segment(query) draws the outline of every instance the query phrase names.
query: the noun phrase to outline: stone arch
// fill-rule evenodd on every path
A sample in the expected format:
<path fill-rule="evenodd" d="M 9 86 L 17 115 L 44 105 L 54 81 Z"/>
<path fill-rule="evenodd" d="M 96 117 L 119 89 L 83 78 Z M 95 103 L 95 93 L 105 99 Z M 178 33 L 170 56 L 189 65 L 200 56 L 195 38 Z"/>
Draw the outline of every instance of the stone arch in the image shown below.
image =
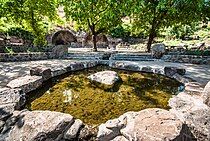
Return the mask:
<path fill-rule="evenodd" d="M 109 44 L 107 36 L 103 34 L 98 34 L 96 37 L 96 43 L 103 44 L 105 44 L 105 46 L 108 46 Z M 87 33 L 84 38 L 83 42 L 83 46 L 86 46 L 90 41 L 92 44 L 92 37 L 93 39 L 92 34 L 88 33 Z"/>
<path fill-rule="evenodd" d="M 55 32 L 52 36 L 52 44 L 57 45 L 68 45 L 72 43 L 70 42 L 77 42 L 77 39 L 75 35 L 69 30 L 62 30 Z"/>

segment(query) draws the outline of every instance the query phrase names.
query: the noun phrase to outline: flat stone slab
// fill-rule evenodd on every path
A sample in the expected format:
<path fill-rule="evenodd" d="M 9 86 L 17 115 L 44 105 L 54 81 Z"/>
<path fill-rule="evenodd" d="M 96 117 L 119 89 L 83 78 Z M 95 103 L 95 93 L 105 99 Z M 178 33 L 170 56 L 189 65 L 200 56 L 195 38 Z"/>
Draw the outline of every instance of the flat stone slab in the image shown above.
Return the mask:
<path fill-rule="evenodd" d="M 42 76 L 33 76 L 27 75 L 23 77 L 20 77 L 11 81 L 7 84 L 7 87 L 9 87 L 13 89 L 18 88 L 19 88 L 25 93 L 29 92 L 33 90 L 34 90 L 40 86 L 41 86 L 43 81 Z"/>

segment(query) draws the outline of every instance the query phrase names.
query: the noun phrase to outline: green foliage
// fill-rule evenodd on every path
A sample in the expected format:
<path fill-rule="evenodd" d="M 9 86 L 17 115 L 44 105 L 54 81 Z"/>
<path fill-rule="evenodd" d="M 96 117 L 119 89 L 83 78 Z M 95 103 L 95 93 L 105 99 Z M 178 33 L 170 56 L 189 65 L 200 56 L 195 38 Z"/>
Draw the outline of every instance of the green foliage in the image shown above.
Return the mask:
<path fill-rule="evenodd" d="M 194 24 L 190 24 L 192 25 L 175 25 L 171 28 L 169 28 L 168 32 L 168 36 L 175 36 L 177 38 L 183 39 L 183 37 L 192 35 L 197 29 L 196 30 L 196 25 Z"/>
<path fill-rule="evenodd" d="M 32 33 L 21 28 L 17 27 L 16 28 L 14 27 L 12 28 L 10 28 L 7 32 L 8 35 L 9 33 L 9 36 L 16 36 L 22 38 L 26 40 L 33 40 L 33 36 Z"/>
<path fill-rule="evenodd" d="M 125 28 L 121 25 L 120 25 L 116 27 L 111 30 L 110 33 L 112 37 L 117 37 L 117 38 L 121 37 L 126 38 L 124 37 L 129 37 L 131 33 L 130 32 L 127 28 Z"/>
<path fill-rule="evenodd" d="M 14 23 L 18 25 L 20 25 L 21 28 L 26 29 L 32 32 L 34 37 L 35 37 L 34 43 L 37 45 L 43 45 L 45 42 L 45 33 L 47 30 L 44 25 L 44 21 L 55 20 L 57 17 L 57 13 L 56 9 L 58 5 L 57 0 L 10 0 L 8 1 L 6 0 L 0 4 L 1 8 L 2 6 L 2 11 L 4 11 L 0 16 L 1 17 L 7 17 L 7 20 Z"/>
<path fill-rule="evenodd" d="M 82 29 L 88 30 L 89 29 L 91 34 L 93 35 L 93 42 L 94 50 L 97 51 L 96 42 L 96 38 L 97 34 L 102 33 L 106 33 L 111 30 L 122 22 L 121 18 L 122 18 L 125 6 L 126 0 L 120 0 L 122 1 L 114 0 L 78 0 L 70 0 L 72 1 L 66 0 L 62 0 L 62 4 L 63 4 L 67 19 L 72 19 L 70 20 L 76 21 L 76 23 L 82 27 Z"/>
<path fill-rule="evenodd" d="M 96 31 L 102 30 L 107 31 L 111 28 L 121 23 L 121 12 L 120 5 L 122 5 L 121 2 L 120 2 L 116 0 L 85 0 L 81 1 L 75 0 L 68 1 L 70 0 L 63 0 L 62 3 L 64 6 L 64 10 L 68 19 L 71 19 L 77 22 L 77 24 L 81 25 L 83 29 L 87 29 L 90 28 L 88 24 L 88 21 L 90 25 L 95 25 L 96 27 Z"/>
<path fill-rule="evenodd" d="M 131 15 L 133 18 L 133 27 L 137 29 L 144 29 L 149 36 L 148 47 L 148 51 L 150 50 L 151 44 L 155 36 L 156 37 L 157 36 L 159 31 L 164 28 L 179 24 L 180 25 L 191 24 L 189 23 L 196 22 L 200 20 L 201 20 L 201 12 L 203 7 L 204 1 L 204 0 L 174 0 L 160 0 L 156 1 L 150 0 L 145 1 L 143 0 L 138 0 L 133 2 L 133 6 L 131 8 L 132 13 Z"/>

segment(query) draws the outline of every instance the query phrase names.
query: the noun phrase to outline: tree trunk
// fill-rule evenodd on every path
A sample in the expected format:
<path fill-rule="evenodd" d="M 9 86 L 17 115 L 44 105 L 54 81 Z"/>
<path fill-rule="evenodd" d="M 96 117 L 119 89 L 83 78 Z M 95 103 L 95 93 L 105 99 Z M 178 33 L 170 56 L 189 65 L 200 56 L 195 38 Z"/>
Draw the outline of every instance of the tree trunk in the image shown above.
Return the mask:
<path fill-rule="evenodd" d="M 149 39 L 147 45 L 147 52 L 150 52 L 151 50 L 151 46 L 156 34 L 154 30 L 151 30 L 149 35 Z"/>
<path fill-rule="evenodd" d="M 95 51 L 97 51 L 96 38 L 97 36 L 94 32 L 93 37 L 93 51 L 97 52 Z"/>
<path fill-rule="evenodd" d="M 97 52 L 95 51 L 97 51 L 97 47 L 96 40 L 97 34 L 95 30 L 95 24 L 91 25 L 88 19 L 88 24 L 90 28 L 92 35 L 93 49 L 93 51 Z"/>

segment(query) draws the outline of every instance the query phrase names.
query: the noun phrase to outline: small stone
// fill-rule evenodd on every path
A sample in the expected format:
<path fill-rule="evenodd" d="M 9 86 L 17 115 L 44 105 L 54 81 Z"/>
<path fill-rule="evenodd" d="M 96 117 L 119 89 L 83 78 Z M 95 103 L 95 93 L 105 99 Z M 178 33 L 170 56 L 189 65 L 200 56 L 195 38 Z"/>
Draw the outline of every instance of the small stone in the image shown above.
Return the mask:
<path fill-rule="evenodd" d="M 0 120 L 0 134 L 2 130 L 4 128 L 5 122 L 2 120 Z"/>
<path fill-rule="evenodd" d="M 128 139 L 123 136 L 118 136 L 116 137 L 112 140 L 110 141 L 130 141 Z"/>
<path fill-rule="evenodd" d="M 96 139 L 97 129 L 90 126 L 86 126 L 80 130 L 78 138 L 80 139 L 78 140 L 96 140 L 95 137 Z"/>
<path fill-rule="evenodd" d="M 77 119 L 76 119 L 72 126 L 70 127 L 64 135 L 64 139 L 70 139 L 68 140 L 75 139 L 76 138 L 78 133 L 80 129 L 83 125 L 83 122 L 81 120 Z"/>
<path fill-rule="evenodd" d="M 187 72 L 186 71 L 184 68 L 170 67 L 165 67 L 164 69 L 165 75 L 170 77 L 177 73 L 177 74 L 182 75 L 183 75 Z"/>
<path fill-rule="evenodd" d="M 0 105 L 0 120 L 3 119 L 4 119 L 10 116 L 11 114 L 12 116 L 12 112 L 13 113 L 15 109 L 15 105 L 17 104 L 13 103 L 8 103 L 10 104 L 6 104 Z"/>
<path fill-rule="evenodd" d="M 85 64 L 84 66 L 83 62 L 73 62 L 75 63 L 71 63 L 68 68 L 69 68 L 70 71 L 74 71 L 81 70 L 85 68 Z"/>
<path fill-rule="evenodd" d="M 146 72 L 153 72 L 152 68 L 148 66 L 146 67 L 142 67 L 141 71 Z"/>

